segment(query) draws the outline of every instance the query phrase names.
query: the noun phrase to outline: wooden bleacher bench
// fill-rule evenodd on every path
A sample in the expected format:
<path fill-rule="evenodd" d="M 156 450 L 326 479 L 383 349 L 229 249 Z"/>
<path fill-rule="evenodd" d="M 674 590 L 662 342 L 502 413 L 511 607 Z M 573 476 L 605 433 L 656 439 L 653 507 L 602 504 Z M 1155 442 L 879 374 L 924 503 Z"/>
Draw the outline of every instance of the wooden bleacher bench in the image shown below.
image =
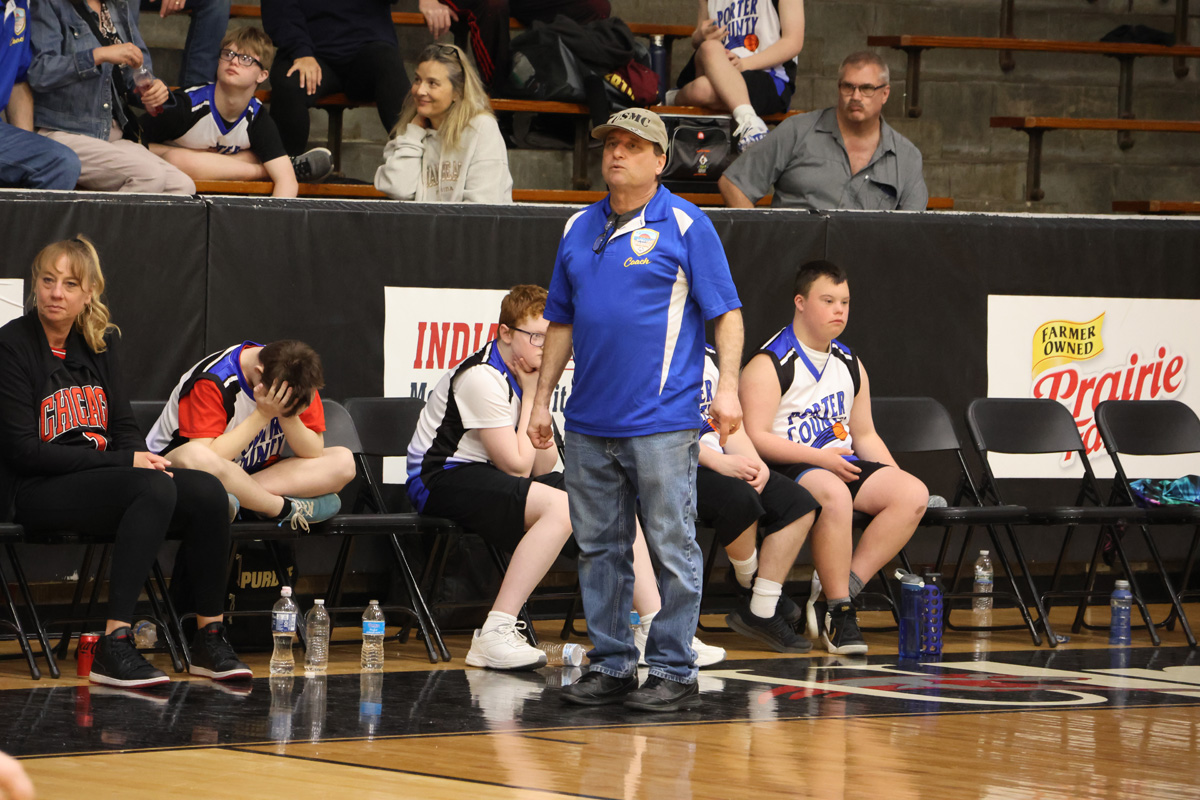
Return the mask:
<path fill-rule="evenodd" d="M 919 117 L 922 111 L 920 103 L 920 65 L 922 52 L 927 49 L 1000 50 L 1001 68 L 1008 72 L 1016 66 L 1011 55 L 1013 51 L 1045 52 L 1102 55 L 1117 58 L 1120 65 L 1117 117 L 1132 117 L 1133 73 L 1134 59 L 1138 57 L 1174 57 L 1180 61 L 1190 58 L 1200 58 L 1200 46 L 1175 45 L 1167 46 L 1141 44 L 984 37 L 920 36 L 901 35 L 897 36 L 868 36 L 868 45 L 902 50 L 907 54 L 908 62 L 905 80 L 905 112 L 910 117 Z"/>
<path fill-rule="evenodd" d="M 990 118 L 990 127 L 995 128 L 1009 128 L 1023 131 L 1029 135 L 1029 147 L 1027 165 L 1026 199 L 1036 202 L 1044 198 L 1044 192 L 1040 186 L 1040 176 L 1043 136 L 1047 131 L 1059 129 L 1068 130 L 1116 131 L 1123 134 L 1134 131 L 1186 133 L 1200 133 L 1200 121 L 1074 118 L 1050 117 L 1024 117 L 998 116 Z"/>
<path fill-rule="evenodd" d="M 1195 215 L 1200 215 L 1200 201 L 1170 201 L 1141 200 L 1137 201 L 1112 201 L 1112 212 L 1121 213 L 1176 215 L 1180 214 Z"/>
<path fill-rule="evenodd" d="M 592 190 L 514 189 L 512 195 L 516 203 L 548 203 L 570 205 L 582 205 L 597 202 L 605 196 L 605 191 Z M 312 183 L 300 183 L 299 197 L 370 199 L 387 199 L 387 195 L 368 184 Z M 270 181 L 196 181 L 197 192 L 201 194 L 252 195 L 269 195 L 274 187 Z M 702 207 L 723 207 L 725 202 L 719 193 L 678 193 L 679 196 Z M 955 204 L 952 197 L 930 197 L 926 210 L 952 210 Z M 769 207 L 772 198 L 768 195 L 756 204 L 761 207 Z"/>

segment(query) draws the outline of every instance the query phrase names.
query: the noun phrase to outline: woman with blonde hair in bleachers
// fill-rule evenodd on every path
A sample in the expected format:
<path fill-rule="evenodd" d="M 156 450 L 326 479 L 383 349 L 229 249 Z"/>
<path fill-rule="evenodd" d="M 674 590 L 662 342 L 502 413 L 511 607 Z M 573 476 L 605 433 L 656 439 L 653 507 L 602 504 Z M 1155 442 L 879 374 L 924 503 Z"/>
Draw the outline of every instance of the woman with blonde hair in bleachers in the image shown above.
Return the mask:
<path fill-rule="evenodd" d="M 461 49 L 455 46 L 434 44 L 421 53 L 410 95 L 406 100 L 398 123 L 384 151 L 385 163 L 376 171 L 375 187 L 396 199 L 424 202 L 470 202 L 502 204 L 512 203 L 512 179 L 509 170 L 505 143 L 478 75 Z"/>

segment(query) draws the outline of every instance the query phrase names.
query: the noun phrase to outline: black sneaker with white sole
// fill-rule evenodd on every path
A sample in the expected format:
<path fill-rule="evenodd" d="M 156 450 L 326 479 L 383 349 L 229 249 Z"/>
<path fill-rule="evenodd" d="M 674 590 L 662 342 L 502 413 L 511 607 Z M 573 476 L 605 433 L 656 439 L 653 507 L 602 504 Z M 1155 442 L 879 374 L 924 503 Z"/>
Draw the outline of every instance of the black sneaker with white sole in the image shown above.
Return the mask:
<path fill-rule="evenodd" d="M 317 147 L 291 159 L 297 180 L 303 183 L 313 183 L 321 181 L 333 171 L 332 152 L 326 148 Z"/>
<path fill-rule="evenodd" d="M 804 615 L 804 610 L 797 605 L 786 593 L 781 593 L 777 608 L 789 624 L 795 628 L 801 621 Z M 725 581 L 728 588 L 737 598 L 749 601 L 753 593 L 752 587 L 744 587 L 737 580 L 734 569 L 728 569 L 726 573 Z"/>
<path fill-rule="evenodd" d="M 786 653 L 804 653 L 812 650 L 812 643 L 798 634 L 780 612 L 778 607 L 771 618 L 761 618 L 751 612 L 748 603 L 743 602 L 735 611 L 725 617 L 726 624 L 735 631 L 743 635 L 761 642 L 777 652 Z"/>
<path fill-rule="evenodd" d="M 170 682 L 166 674 L 149 663 L 136 648 L 130 627 L 126 626 L 117 629 L 111 633 L 100 637 L 89 677 L 90 682 L 106 685 L 126 688 L 151 686 Z"/>
<path fill-rule="evenodd" d="M 858 625 L 855 609 L 851 603 L 841 603 L 828 609 L 821 636 L 822 640 L 829 653 L 837 655 L 854 655 L 865 654 L 868 649 Z"/>
<path fill-rule="evenodd" d="M 225 625 L 220 622 L 213 622 L 197 630 L 192 643 L 190 673 L 211 678 L 216 681 L 247 679 L 254 677 L 251 670 L 239 660 L 225 636 Z"/>

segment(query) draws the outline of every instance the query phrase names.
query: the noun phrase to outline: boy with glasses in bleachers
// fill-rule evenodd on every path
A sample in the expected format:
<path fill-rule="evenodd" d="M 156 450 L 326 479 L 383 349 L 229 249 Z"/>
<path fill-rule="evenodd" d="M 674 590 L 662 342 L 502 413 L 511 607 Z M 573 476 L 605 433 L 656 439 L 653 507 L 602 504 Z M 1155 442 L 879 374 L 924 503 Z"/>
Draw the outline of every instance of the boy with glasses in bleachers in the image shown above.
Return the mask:
<path fill-rule="evenodd" d="M 195 180 L 273 181 L 273 197 L 296 197 L 299 181 L 315 181 L 326 177 L 333 168 L 329 150 L 320 147 L 289 159 L 276 125 L 254 93 L 267 78 L 276 49 L 261 30 L 249 26 L 230 32 L 221 43 L 216 81 L 173 92 L 173 101 L 164 106 L 159 114 L 143 118 L 143 128 L 149 149 Z"/>
<path fill-rule="evenodd" d="M 865 654 L 853 601 L 867 580 L 886 565 L 910 539 L 926 509 L 930 494 L 922 482 L 899 468 L 872 423 L 869 380 L 863 364 L 836 337 L 846 328 L 850 297 L 847 274 L 834 263 L 818 259 L 800 267 L 795 282 L 793 320 L 761 348 L 742 371 L 739 392 L 747 433 L 764 460 L 809 491 L 823 509 L 813 529 L 814 540 L 850 541 L 854 510 L 873 515 L 851 557 L 848 574 L 840 570 L 814 575 L 808 610 L 808 638 L 820 637 L 831 654 Z"/>

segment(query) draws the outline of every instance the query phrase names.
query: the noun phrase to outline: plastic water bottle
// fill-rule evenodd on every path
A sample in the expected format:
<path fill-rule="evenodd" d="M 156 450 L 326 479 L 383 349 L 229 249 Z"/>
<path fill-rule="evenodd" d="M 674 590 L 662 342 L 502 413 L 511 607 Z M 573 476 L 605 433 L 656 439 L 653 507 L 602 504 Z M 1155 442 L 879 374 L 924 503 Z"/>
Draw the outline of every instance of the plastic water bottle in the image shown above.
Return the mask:
<path fill-rule="evenodd" d="M 993 590 L 994 572 L 988 550 L 982 550 L 974 566 L 974 583 L 973 592 L 990 594 Z M 978 611 L 991 611 L 993 607 L 993 599 L 989 597 L 974 597 L 973 602 L 973 610 Z"/>
<path fill-rule="evenodd" d="M 292 651 L 293 641 L 296 632 L 298 609 L 292 598 L 292 587 L 283 585 L 280 598 L 273 607 L 272 622 L 272 630 L 274 641 L 274 647 L 269 669 L 271 675 L 291 675 L 294 671 L 294 659 Z"/>
<path fill-rule="evenodd" d="M 154 84 L 155 77 L 149 68 L 144 65 L 131 72 L 131 79 L 133 86 L 133 91 L 140 97 Z M 154 106 L 144 104 L 145 110 L 152 116 L 157 116 L 162 110 L 163 106 L 160 105 Z"/>
<path fill-rule="evenodd" d="M 316 599 L 313 607 L 306 616 L 306 649 L 305 670 L 306 675 L 324 674 L 327 669 L 330 632 L 330 617 L 324 606 L 324 599 Z"/>
<path fill-rule="evenodd" d="M 139 649 L 151 649 L 155 647 L 157 642 L 157 630 L 155 624 L 147 620 L 143 620 L 136 623 L 133 628 L 133 634 L 135 645 Z"/>
<path fill-rule="evenodd" d="M 360 663 L 363 672 L 382 672 L 383 668 L 384 656 L 383 642 L 385 634 L 385 619 L 377 600 L 371 600 L 362 617 L 362 636 L 363 640 Z"/>
<path fill-rule="evenodd" d="M 538 649 L 545 653 L 547 657 L 547 666 L 568 666 L 577 667 L 583 664 L 585 654 L 582 646 L 576 643 L 552 643 L 543 642 L 538 645 Z"/>
<path fill-rule="evenodd" d="M 1109 641 L 1109 645 L 1131 645 L 1131 615 L 1132 597 L 1129 587 L 1129 582 L 1125 580 L 1117 580 L 1110 599 L 1111 613 L 1111 619 Z"/>

